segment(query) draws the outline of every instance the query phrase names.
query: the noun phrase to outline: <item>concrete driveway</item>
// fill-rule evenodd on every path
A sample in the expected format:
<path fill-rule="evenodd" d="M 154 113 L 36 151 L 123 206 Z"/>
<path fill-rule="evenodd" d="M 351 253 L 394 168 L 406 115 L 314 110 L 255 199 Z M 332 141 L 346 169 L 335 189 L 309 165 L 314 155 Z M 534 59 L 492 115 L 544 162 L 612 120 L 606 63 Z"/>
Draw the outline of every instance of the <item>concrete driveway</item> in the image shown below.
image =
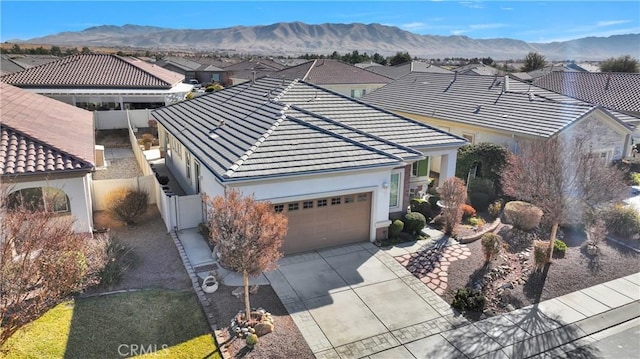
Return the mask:
<path fill-rule="evenodd" d="M 433 334 L 450 330 L 466 323 L 464 319 L 453 312 L 448 304 L 402 267 L 395 259 L 371 243 L 363 243 L 297 255 L 288 256 L 280 260 L 278 269 L 265 274 L 304 336 L 316 356 L 320 358 L 357 358 L 369 356 L 373 358 L 391 358 L 414 357 L 410 352 L 423 354 L 428 348 L 418 347 L 407 349 L 402 345 Z M 448 350 L 456 350 L 452 345 Z M 432 342 L 424 345 L 432 346 Z"/>

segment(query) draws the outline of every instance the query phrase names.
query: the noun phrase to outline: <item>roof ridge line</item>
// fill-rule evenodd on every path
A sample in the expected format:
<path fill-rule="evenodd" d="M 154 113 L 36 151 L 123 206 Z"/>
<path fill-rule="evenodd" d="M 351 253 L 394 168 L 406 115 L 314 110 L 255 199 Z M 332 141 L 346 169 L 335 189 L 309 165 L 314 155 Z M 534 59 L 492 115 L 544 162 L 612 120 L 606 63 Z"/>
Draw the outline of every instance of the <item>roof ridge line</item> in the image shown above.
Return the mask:
<path fill-rule="evenodd" d="M 365 136 L 366 137 L 372 138 L 384 143 L 389 144 L 398 148 L 402 149 L 407 152 L 423 155 L 420 151 L 411 148 L 380 137 L 366 132 L 332 119 L 326 117 L 319 114 L 308 111 L 297 106 L 293 104 L 292 108 L 311 116 L 316 117 L 325 121 L 352 131 Z M 345 137 L 332 131 L 328 131 L 341 137 Z M 375 147 L 374 150 L 379 151 Z M 371 147 L 367 145 L 363 146 Z"/>
<path fill-rule="evenodd" d="M 305 74 L 302 79 L 303 81 L 306 80 L 309 75 L 311 71 L 315 66 L 317 62 L 317 59 L 314 59 L 313 62 Z"/>
<path fill-rule="evenodd" d="M 91 167 L 95 167 L 95 163 L 92 162 L 71 153 L 47 142 L 36 136 L 32 135 L 13 126 L 2 123 L 1 127 L 4 127 L 24 137 L 26 137 L 33 141 L 38 143 L 44 147 L 52 149 L 65 155 L 76 161 L 91 165 Z"/>
<path fill-rule="evenodd" d="M 275 122 L 246 152 L 237 160 L 224 172 L 223 177 L 231 177 L 238 168 L 262 145 L 279 126 L 287 117 L 284 113 L 291 107 L 285 103 L 280 111 L 281 115 Z"/>
<path fill-rule="evenodd" d="M 285 87 L 283 89 L 279 94 L 272 99 L 271 98 L 272 101 L 280 103 L 280 101 L 281 97 L 287 93 L 295 84 L 299 83 L 299 79 L 297 78 L 293 80 Z"/>

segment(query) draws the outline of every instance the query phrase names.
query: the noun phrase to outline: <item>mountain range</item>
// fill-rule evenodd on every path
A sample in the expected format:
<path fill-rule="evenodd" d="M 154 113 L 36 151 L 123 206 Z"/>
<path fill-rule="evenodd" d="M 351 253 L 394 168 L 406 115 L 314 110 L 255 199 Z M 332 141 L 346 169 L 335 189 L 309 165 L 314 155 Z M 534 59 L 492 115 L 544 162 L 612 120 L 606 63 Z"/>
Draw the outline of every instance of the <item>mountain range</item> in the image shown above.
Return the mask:
<path fill-rule="evenodd" d="M 545 55 L 548 60 L 601 60 L 605 58 L 629 54 L 634 57 L 640 57 L 640 34 L 617 35 L 606 37 L 589 37 L 560 42 L 542 43 L 530 43 L 510 38 L 476 39 L 465 36 L 420 35 L 391 26 L 355 23 L 347 24 L 330 23 L 315 25 L 298 22 L 286 23 L 282 22 L 263 26 L 238 26 L 220 29 L 174 29 L 149 26 L 127 25 L 119 26 L 107 25 L 92 27 L 76 32 L 67 32 L 26 40 L 14 40 L 10 42 L 58 45 L 125 47 L 160 50 L 207 51 L 221 51 L 267 55 L 299 55 L 307 53 L 328 54 L 337 51 L 342 54 L 356 50 L 370 54 L 392 55 L 399 51 L 409 52 L 413 56 L 428 58 L 463 57 L 491 57 L 495 59 L 513 59 L 522 58 L 529 52 L 534 51 Z"/>

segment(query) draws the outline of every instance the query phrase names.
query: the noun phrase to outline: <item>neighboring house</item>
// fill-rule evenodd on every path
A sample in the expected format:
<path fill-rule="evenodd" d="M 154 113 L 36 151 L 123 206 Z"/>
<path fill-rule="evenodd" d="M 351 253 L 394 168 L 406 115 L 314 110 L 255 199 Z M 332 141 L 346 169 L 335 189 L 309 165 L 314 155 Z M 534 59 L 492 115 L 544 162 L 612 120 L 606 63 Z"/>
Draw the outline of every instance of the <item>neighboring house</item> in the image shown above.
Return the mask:
<path fill-rule="evenodd" d="M 415 73 L 404 77 L 364 97 L 363 101 L 434 126 L 463 137 L 472 143 L 488 142 L 502 145 L 516 153 L 520 142 L 537 137 L 546 138 L 562 134 L 587 136 L 592 150 L 607 160 L 619 159 L 629 154 L 632 128 L 627 123 L 631 116 L 565 96 L 505 77 L 493 76 L 473 76 L 424 73 Z"/>
<path fill-rule="evenodd" d="M 203 84 L 216 82 L 221 83 L 225 82 L 228 78 L 227 71 L 219 67 L 209 64 L 205 64 L 199 63 L 196 58 L 192 60 L 182 57 L 171 56 L 173 57 L 167 57 L 155 62 L 155 64 L 171 71 L 186 75 L 185 76 L 185 82 L 194 79 Z"/>
<path fill-rule="evenodd" d="M 281 70 L 270 75 L 272 78 L 298 79 L 321 86 L 349 97 L 358 98 L 365 94 L 383 86 L 393 80 L 391 78 L 371 72 L 337 60 L 325 59 L 312 60 L 300 65 Z"/>
<path fill-rule="evenodd" d="M 552 72 L 535 80 L 533 84 L 539 87 L 584 101 L 608 108 L 633 114 L 640 116 L 640 73 L 602 73 L 580 72 Z"/>
<path fill-rule="evenodd" d="M 301 80 L 292 81 L 265 77 L 153 111 L 151 116 L 158 121 L 161 145 L 166 152 L 165 163 L 187 194 L 204 193 L 210 196 L 223 195 L 225 188 L 237 188 L 247 195 L 253 194 L 259 200 L 270 200 L 277 211 L 285 213 L 289 220 L 289 229 L 282 248 L 287 254 L 361 241 L 370 241 L 386 237 L 390 219 L 400 217 L 408 207 L 410 186 L 426 186 L 429 180 L 429 159 L 437 157 L 442 164 L 438 176 L 442 179 L 454 177 L 457 149 L 467 142 L 446 132 L 400 116 Z"/>
<path fill-rule="evenodd" d="M 59 57 L 51 55 L 34 55 L 12 54 L 2 54 L 1 57 L 0 69 L 1 75 L 3 75 L 21 71 L 25 69 L 29 68 L 50 62 L 59 59 Z"/>
<path fill-rule="evenodd" d="M 91 193 L 91 173 L 94 169 L 95 158 L 93 117 L 92 113 L 49 98 L 20 89 L 0 82 L 0 177 L 2 184 L 3 195 L 8 195 L 9 207 L 21 202 L 27 205 L 34 204 L 61 215 L 71 215 L 75 217 L 74 228 L 76 232 L 91 232 L 93 228 Z"/>
<path fill-rule="evenodd" d="M 79 54 L 69 56 L 18 72 L 3 76 L 2 81 L 27 90 L 88 110 L 103 111 L 144 109 L 157 108 L 183 99 L 193 86 L 183 83 L 184 76 L 156 65 L 145 62 L 134 58 L 103 54 Z"/>
<path fill-rule="evenodd" d="M 480 63 L 478 64 L 470 64 L 459 67 L 453 70 L 453 71 L 458 73 L 462 75 L 481 75 L 485 76 L 500 75 L 504 75 L 504 72 L 494 67 Z"/>
<path fill-rule="evenodd" d="M 370 60 L 368 61 L 362 62 L 354 64 L 354 66 L 364 69 L 371 67 L 384 66 L 380 64 Z"/>
<path fill-rule="evenodd" d="M 452 73 L 451 71 L 435 65 L 425 62 L 416 60 L 395 66 L 380 66 L 370 67 L 366 68 L 366 70 L 391 78 L 395 80 L 410 73 L 416 72 L 439 73 Z"/>
<path fill-rule="evenodd" d="M 286 66 L 282 64 L 269 59 L 250 59 L 224 67 L 229 77 L 229 82 L 224 85 L 235 85 L 261 78 L 286 68 Z"/>
<path fill-rule="evenodd" d="M 559 72 L 582 72 L 582 71 L 568 65 L 569 64 L 562 63 L 560 64 L 551 64 L 544 67 L 540 69 L 527 72 L 527 73 L 534 81 L 538 78 L 546 75 L 550 73 Z"/>

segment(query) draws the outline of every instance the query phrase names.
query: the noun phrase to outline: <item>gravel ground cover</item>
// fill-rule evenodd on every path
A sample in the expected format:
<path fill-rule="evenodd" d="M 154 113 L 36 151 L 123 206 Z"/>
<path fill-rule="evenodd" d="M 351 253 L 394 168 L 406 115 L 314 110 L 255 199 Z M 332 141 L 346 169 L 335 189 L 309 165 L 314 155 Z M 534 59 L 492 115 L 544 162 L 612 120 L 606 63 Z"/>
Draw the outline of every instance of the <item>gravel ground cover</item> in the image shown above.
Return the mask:
<path fill-rule="evenodd" d="M 251 351 L 246 347 L 244 339 L 232 337 L 229 328 L 231 321 L 239 311 L 244 309 L 244 299 L 234 297 L 231 293 L 236 287 L 220 285 L 218 290 L 212 294 L 207 294 L 215 306 L 218 319 L 218 328 L 226 334 L 226 341 L 218 343 L 221 348 L 227 347 L 234 358 L 294 358 L 299 359 L 314 358 L 314 356 L 296 325 L 289 315 L 286 309 L 270 286 L 260 286 L 258 292 L 250 297 L 252 309 L 261 307 L 273 315 L 275 328 L 273 332 L 259 338 L 258 344 Z"/>

